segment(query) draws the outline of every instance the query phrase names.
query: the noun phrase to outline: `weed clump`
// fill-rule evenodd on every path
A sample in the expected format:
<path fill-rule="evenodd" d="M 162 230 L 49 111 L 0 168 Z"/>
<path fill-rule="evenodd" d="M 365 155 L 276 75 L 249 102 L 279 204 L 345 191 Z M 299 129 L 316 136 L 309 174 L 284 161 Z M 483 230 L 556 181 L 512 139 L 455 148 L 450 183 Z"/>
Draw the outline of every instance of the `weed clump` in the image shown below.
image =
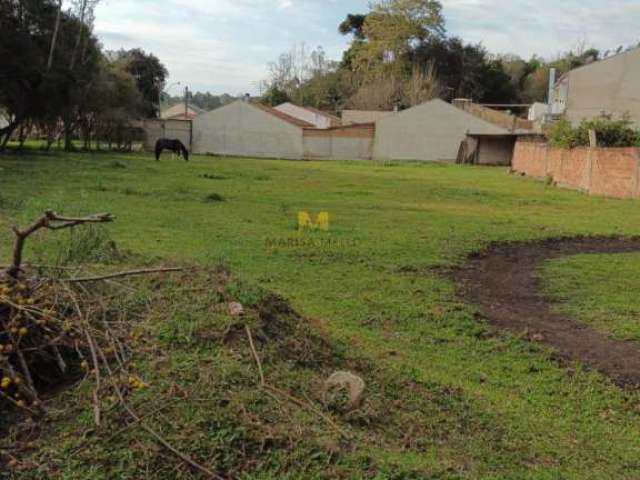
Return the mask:
<path fill-rule="evenodd" d="M 225 200 L 223 196 L 217 193 L 210 193 L 205 197 L 204 201 L 207 203 L 213 203 L 224 202 Z"/>
<path fill-rule="evenodd" d="M 199 177 L 210 180 L 225 180 L 229 178 L 224 176 L 213 174 L 203 174 Z"/>

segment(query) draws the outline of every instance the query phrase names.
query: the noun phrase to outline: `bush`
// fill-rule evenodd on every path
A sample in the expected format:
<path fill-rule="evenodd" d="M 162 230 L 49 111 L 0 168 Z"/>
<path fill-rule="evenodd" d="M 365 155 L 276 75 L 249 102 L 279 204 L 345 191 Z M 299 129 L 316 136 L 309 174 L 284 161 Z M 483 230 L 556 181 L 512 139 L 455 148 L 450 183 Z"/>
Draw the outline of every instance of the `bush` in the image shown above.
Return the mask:
<path fill-rule="evenodd" d="M 605 147 L 640 147 L 640 130 L 633 129 L 633 123 L 627 115 L 619 119 L 614 119 L 609 115 L 602 115 L 602 116 L 587 120 L 583 120 L 577 128 L 573 128 L 567 119 L 562 119 L 554 124 L 547 133 L 549 143 L 553 146 L 569 148 L 580 146 L 590 146 L 589 131 L 593 129 L 596 133 L 598 146 Z"/>
<path fill-rule="evenodd" d="M 577 132 L 571 125 L 569 121 L 564 118 L 562 118 L 551 126 L 547 132 L 547 138 L 550 145 L 557 147 L 572 148 L 578 145 L 577 140 Z"/>

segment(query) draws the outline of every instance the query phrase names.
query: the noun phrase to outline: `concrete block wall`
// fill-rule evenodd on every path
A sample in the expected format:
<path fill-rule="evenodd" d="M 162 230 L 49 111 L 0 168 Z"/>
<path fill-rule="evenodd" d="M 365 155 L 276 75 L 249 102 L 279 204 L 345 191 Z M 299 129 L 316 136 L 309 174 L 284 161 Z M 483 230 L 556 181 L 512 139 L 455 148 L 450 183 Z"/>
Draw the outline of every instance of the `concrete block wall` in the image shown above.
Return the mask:
<path fill-rule="evenodd" d="M 359 125 L 340 127 L 323 130 L 305 129 L 303 139 L 305 159 L 356 160 L 371 160 L 373 153 L 373 147 L 375 131 L 375 124 Z"/>
<path fill-rule="evenodd" d="M 545 143 L 519 140 L 516 144 L 512 166 L 514 171 L 536 178 L 551 177 L 558 186 L 579 190 L 595 195 L 623 199 L 640 199 L 640 149 L 630 148 L 582 148 L 567 149 L 550 147 Z"/>

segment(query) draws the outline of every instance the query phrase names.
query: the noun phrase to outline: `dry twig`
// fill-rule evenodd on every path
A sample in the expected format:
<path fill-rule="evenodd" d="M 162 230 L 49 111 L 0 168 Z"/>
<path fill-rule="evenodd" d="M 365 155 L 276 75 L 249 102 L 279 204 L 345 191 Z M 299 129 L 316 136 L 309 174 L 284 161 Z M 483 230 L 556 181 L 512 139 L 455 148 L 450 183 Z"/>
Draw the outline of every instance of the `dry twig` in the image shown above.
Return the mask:
<path fill-rule="evenodd" d="M 16 236 L 13 251 L 13 260 L 6 272 L 11 278 L 17 278 L 21 270 L 22 264 L 22 259 L 25 242 L 28 237 L 41 229 L 58 230 L 69 228 L 82 224 L 93 223 L 103 223 L 112 222 L 115 218 L 109 213 L 105 213 L 93 215 L 86 217 L 67 217 L 59 215 L 52 210 L 47 210 L 44 215 L 29 226 L 22 230 L 14 226 L 13 230 Z"/>
<path fill-rule="evenodd" d="M 181 272 L 185 270 L 184 268 L 164 268 L 144 269 L 121 272 L 99 276 L 66 279 L 63 281 L 70 283 L 82 283 L 103 281 L 126 277 L 143 275 L 156 273 L 175 272 Z"/>

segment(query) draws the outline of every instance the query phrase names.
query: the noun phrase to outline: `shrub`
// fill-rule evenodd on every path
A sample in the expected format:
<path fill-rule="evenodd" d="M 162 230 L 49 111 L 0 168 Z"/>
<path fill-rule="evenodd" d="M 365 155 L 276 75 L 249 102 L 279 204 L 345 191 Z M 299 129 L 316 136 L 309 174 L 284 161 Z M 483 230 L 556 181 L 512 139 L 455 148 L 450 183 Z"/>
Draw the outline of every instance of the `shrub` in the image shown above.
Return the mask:
<path fill-rule="evenodd" d="M 562 118 L 551 126 L 547 132 L 547 137 L 550 145 L 557 147 L 573 148 L 578 145 L 576 130 L 572 128 L 570 122 L 564 118 Z"/>
<path fill-rule="evenodd" d="M 605 147 L 629 147 L 640 146 L 640 130 L 633 129 L 633 124 L 629 117 L 626 115 L 619 119 L 613 119 L 611 115 L 604 115 L 588 120 L 583 120 L 577 128 L 573 128 L 567 119 L 562 119 L 554 124 L 547 133 L 548 140 L 551 145 L 560 147 L 571 148 L 578 146 L 590 146 L 589 133 L 590 129 L 596 131 L 598 146 Z"/>

